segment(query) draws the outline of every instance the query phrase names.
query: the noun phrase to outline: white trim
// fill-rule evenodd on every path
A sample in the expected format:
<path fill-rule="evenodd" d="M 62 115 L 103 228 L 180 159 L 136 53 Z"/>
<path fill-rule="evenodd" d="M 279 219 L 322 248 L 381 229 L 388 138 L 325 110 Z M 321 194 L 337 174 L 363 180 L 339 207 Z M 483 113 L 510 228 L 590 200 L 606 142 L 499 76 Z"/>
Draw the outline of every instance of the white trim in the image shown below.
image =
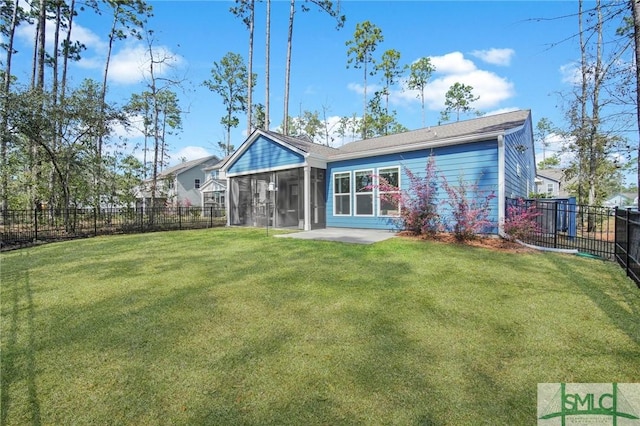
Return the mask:
<path fill-rule="evenodd" d="M 501 131 L 455 137 L 433 141 L 423 141 L 406 144 L 397 145 L 375 149 L 368 149 L 351 153 L 337 154 L 328 157 L 330 162 L 353 159 L 365 158 L 389 154 L 450 146 L 476 142 L 489 141 L 493 140 L 500 136 L 504 135 L 506 131 L 502 130 Z"/>
<path fill-rule="evenodd" d="M 308 164 L 305 162 L 301 163 L 297 163 L 274 167 L 257 169 L 246 171 L 234 173 L 227 173 L 226 176 L 229 177 L 236 177 L 252 175 L 261 173 L 265 173 L 274 172 L 293 169 L 305 167 Z"/>
<path fill-rule="evenodd" d="M 371 168 L 357 170 L 353 170 L 353 217 L 374 217 L 376 212 L 375 201 L 375 189 L 372 187 L 370 191 L 361 193 L 361 195 L 367 195 L 371 197 L 371 214 L 358 214 L 357 208 L 358 198 L 358 192 L 356 186 L 357 183 L 356 174 L 360 172 L 370 172 L 368 176 L 371 176 L 371 183 L 373 186 L 373 177 L 375 170 L 373 167 Z"/>
<path fill-rule="evenodd" d="M 336 211 L 336 205 L 337 207 L 336 198 L 337 194 L 335 190 L 336 188 L 335 183 L 335 179 L 336 175 L 348 175 L 351 181 L 352 177 L 352 173 L 349 171 L 341 171 L 339 172 L 333 172 L 331 177 L 331 181 L 333 198 L 333 216 L 342 217 L 347 217 L 352 216 L 352 212 L 350 211 L 349 214 L 338 214 Z M 352 185 L 350 180 L 349 184 L 349 199 L 348 204 L 350 209 L 352 208 Z M 339 195 L 343 196 L 347 194 L 341 192 Z"/>
<path fill-rule="evenodd" d="M 505 181 L 505 139 L 503 135 L 498 135 L 497 139 L 498 145 L 498 231 L 500 235 L 504 234 L 505 208 L 506 208 Z"/>
<path fill-rule="evenodd" d="M 311 166 L 305 166 L 303 176 L 304 174 L 304 179 L 303 183 L 304 189 L 304 231 L 311 231 L 311 204 L 310 200 L 311 184 Z"/>
<path fill-rule="evenodd" d="M 401 181 L 402 171 L 401 166 L 390 166 L 380 167 L 376 168 L 377 181 L 377 185 L 379 185 L 379 178 L 382 170 L 389 169 L 396 169 L 398 174 L 398 194 L 402 191 Z M 391 215 L 387 214 L 381 214 L 381 203 L 382 202 L 378 201 L 376 215 L 379 217 L 400 217 L 400 205 L 398 205 L 398 214 Z M 393 193 L 395 192 L 391 191 L 380 191 L 379 186 L 377 189 L 377 199 L 380 200 L 380 194 Z"/>
<path fill-rule="evenodd" d="M 242 154 L 247 151 L 250 146 L 261 136 L 262 136 L 269 140 L 302 156 L 305 160 L 304 165 L 308 156 L 308 153 L 277 138 L 265 133 L 259 129 L 256 129 L 227 160 L 220 168 L 223 172 L 227 173 L 228 168 L 232 166 Z M 251 174 L 260 172 L 257 171 L 251 171 Z"/>

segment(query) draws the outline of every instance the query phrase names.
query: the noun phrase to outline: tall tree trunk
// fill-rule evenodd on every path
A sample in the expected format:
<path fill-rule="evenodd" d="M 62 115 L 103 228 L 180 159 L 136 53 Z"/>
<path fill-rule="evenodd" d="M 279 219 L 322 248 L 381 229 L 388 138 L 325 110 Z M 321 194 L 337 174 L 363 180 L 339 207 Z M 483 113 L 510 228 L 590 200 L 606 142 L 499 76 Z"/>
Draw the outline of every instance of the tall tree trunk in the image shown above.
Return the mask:
<path fill-rule="evenodd" d="M 366 111 L 367 107 L 367 66 L 368 60 L 367 62 L 366 58 L 363 64 L 364 72 L 364 89 L 363 108 L 362 135 L 362 139 L 367 139 L 367 121 L 366 117 L 367 117 Z"/>
<path fill-rule="evenodd" d="M 269 130 L 269 126 L 270 120 L 269 116 L 270 112 L 270 43 L 270 27 L 271 5 L 271 0 L 266 0 L 266 35 L 265 58 L 266 62 L 265 69 L 265 122 L 264 124 L 265 130 Z"/>
<path fill-rule="evenodd" d="M 9 206 L 8 201 L 8 180 L 9 174 L 7 149 L 9 142 L 8 114 L 9 112 L 8 104 L 11 85 L 11 67 L 15 32 L 18 22 L 19 0 L 15 0 L 14 7 L 12 14 L 11 22 L 7 36 L 7 53 L 5 61 L 5 71 L 2 92 L 2 112 L 0 132 L 2 132 L 0 136 L 0 153 L 2 169 L 1 174 L 1 209 L 4 216 Z"/>
<path fill-rule="evenodd" d="M 44 77 L 45 61 L 46 23 L 46 0 L 39 0 L 38 21 L 36 31 L 35 50 L 32 79 L 32 89 L 40 95 L 42 102 L 44 102 Z M 29 163 L 32 177 L 30 197 L 32 201 L 32 206 L 38 209 L 41 207 L 40 192 L 38 188 L 41 181 L 40 151 L 37 140 L 30 140 L 30 156 Z M 42 114 L 45 106 L 41 104 L 39 113 Z"/>
<path fill-rule="evenodd" d="M 36 85 L 38 89 L 42 91 L 44 89 L 46 49 L 45 43 L 46 39 L 46 22 L 47 18 L 46 13 L 46 0 L 40 0 L 40 7 L 38 21 L 39 32 L 38 33 L 38 59 L 37 74 Z"/>
<path fill-rule="evenodd" d="M 591 79 L 593 85 L 592 96 L 592 112 L 589 130 L 589 174 L 588 178 L 589 186 L 588 199 L 589 205 L 596 205 L 596 184 L 598 159 L 600 150 L 598 145 L 601 143 L 599 135 L 600 121 L 600 90 L 603 78 L 602 70 L 603 24 L 602 13 L 600 0 L 596 1 L 597 24 L 596 28 L 597 34 L 596 57 L 596 62 L 592 68 Z"/>
<path fill-rule="evenodd" d="M 630 0 L 634 24 L 635 61 L 636 79 L 636 110 L 638 129 L 638 148 L 637 169 L 638 167 L 637 176 L 638 198 L 639 200 L 638 209 L 640 209 L 640 0 Z"/>
<path fill-rule="evenodd" d="M 159 169 L 158 165 L 159 159 L 160 140 L 159 127 L 159 104 L 154 69 L 154 61 L 151 41 L 149 41 L 150 69 L 151 90 L 153 106 L 153 121 L 154 143 L 154 155 L 152 169 L 151 196 L 151 213 L 153 217 L 153 210 L 155 206 L 155 200 L 157 193 L 157 184 Z"/>
<path fill-rule="evenodd" d="M 64 111 L 66 102 L 66 91 L 68 68 L 69 57 L 71 53 L 71 35 L 73 27 L 73 19 L 75 12 L 75 0 L 72 0 L 69 7 L 67 21 L 67 32 L 65 40 L 65 46 L 63 52 L 62 75 L 60 81 L 59 105 L 61 110 Z M 65 220 L 68 220 L 68 209 L 70 205 L 70 192 L 67 185 L 66 198 L 64 201 L 64 206 L 66 214 Z M 62 123 L 58 123 L 56 131 L 58 138 L 61 138 L 62 132 Z M 67 164 L 67 173 L 64 175 L 66 180 L 65 181 L 68 185 L 69 179 L 69 167 Z"/>
<path fill-rule="evenodd" d="M 117 2 L 109 2 L 114 8 L 112 25 L 109 34 L 109 38 L 104 70 L 101 90 L 100 117 L 100 129 L 97 137 L 94 182 L 94 199 L 95 207 L 99 208 L 100 204 L 102 172 L 103 167 L 102 163 L 103 143 L 103 137 L 102 130 L 104 127 L 104 118 L 106 101 L 107 85 L 108 76 L 113 48 L 114 43 L 117 36 L 116 30 L 121 10 L 121 5 Z"/>
<path fill-rule="evenodd" d="M 579 100 L 579 106 L 578 129 L 577 139 L 579 155 L 578 190 L 579 203 L 584 203 L 584 171 L 585 165 L 583 160 L 587 142 L 585 132 L 587 124 L 587 109 L 588 69 L 586 50 L 586 44 L 584 40 L 583 19 L 583 0 L 579 0 L 578 5 L 579 35 L 579 39 L 581 58 L 581 88 Z"/>
<path fill-rule="evenodd" d="M 252 70 L 253 64 L 254 31 L 255 11 L 255 0 L 250 0 L 250 11 L 249 34 L 249 50 L 248 73 L 248 82 L 247 86 L 248 90 L 247 97 L 247 137 L 252 133 L 252 110 L 253 74 Z"/>
<path fill-rule="evenodd" d="M 288 32 L 287 57 L 286 61 L 285 82 L 284 107 L 284 112 L 283 133 L 288 136 L 289 133 L 288 123 L 289 121 L 289 97 L 290 77 L 292 42 L 293 29 L 295 10 L 295 0 L 291 0 L 290 5 L 289 25 Z"/>
<path fill-rule="evenodd" d="M 230 155 L 231 151 L 231 129 L 232 127 L 231 122 L 232 116 L 232 112 L 231 108 L 227 108 L 227 125 L 226 123 L 227 131 L 227 142 L 225 155 L 227 156 Z M 233 93 L 231 88 L 229 88 L 229 99 L 233 98 L 232 97 L 232 93 Z"/>
<path fill-rule="evenodd" d="M 53 51 L 51 56 L 52 80 L 52 91 L 51 95 L 53 110 L 55 111 L 58 101 L 59 73 L 59 63 L 58 59 L 59 51 L 62 14 L 62 5 L 60 1 L 55 2 L 55 23 L 53 47 Z M 63 208 L 66 207 L 64 199 L 61 206 L 60 201 L 61 201 L 56 193 L 57 180 L 58 176 L 52 168 L 49 173 L 49 209 L 53 209 L 57 207 Z M 59 137 L 58 131 L 59 126 L 58 122 L 62 117 L 56 114 L 56 120 L 53 125 L 52 133 L 51 148 L 54 153 L 58 151 Z"/>

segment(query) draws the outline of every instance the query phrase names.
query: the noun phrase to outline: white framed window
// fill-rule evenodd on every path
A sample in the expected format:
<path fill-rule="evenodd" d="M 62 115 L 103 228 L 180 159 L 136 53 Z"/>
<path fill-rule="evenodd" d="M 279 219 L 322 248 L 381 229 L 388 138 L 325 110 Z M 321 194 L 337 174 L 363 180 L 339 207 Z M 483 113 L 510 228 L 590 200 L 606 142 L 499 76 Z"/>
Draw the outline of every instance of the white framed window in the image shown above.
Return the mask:
<path fill-rule="evenodd" d="M 552 195 L 554 192 L 554 184 L 552 183 L 547 183 L 547 194 Z"/>
<path fill-rule="evenodd" d="M 355 215 L 360 216 L 373 216 L 374 212 L 374 196 L 373 173 L 373 169 L 368 170 L 354 171 L 355 197 Z"/>
<path fill-rule="evenodd" d="M 400 212 L 399 199 L 401 185 L 400 178 L 400 167 L 396 166 L 394 167 L 378 168 L 378 197 L 379 195 L 378 212 L 378 216 L 399 216 Z"/>
<path fill-rule="evenodd" d="M 342 215 L 344 216 L 351 215 L 351 172 L 340 172 L 333 175 L 334 203 L 334 215 Z"/>
<path fill-rule="evenodd" d="M 200 183 L 201 185 L 200 179 L 195 179 L 194 182 L 194 187 L 197 189 L 201 188 L 200 187 Z"/>

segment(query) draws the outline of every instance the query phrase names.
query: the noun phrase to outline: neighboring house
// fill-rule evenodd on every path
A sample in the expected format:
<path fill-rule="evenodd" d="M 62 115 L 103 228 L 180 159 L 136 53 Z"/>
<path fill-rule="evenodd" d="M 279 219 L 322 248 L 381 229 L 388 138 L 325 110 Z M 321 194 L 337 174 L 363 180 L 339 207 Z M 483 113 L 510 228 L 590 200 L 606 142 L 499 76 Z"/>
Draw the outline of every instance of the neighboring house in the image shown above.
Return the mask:
<path fill-rule="evenodd" d="M 208 209 L 212 207 L 215 211 L 226 210 L 226 202 L 227 180 L 224 172 L 220 170 L 227 158 L 225 158 L 214 165 L 204 169 L 206 176 L 204 183 L 200 186 L 201 200 L 200 205 L 205 208 L 205 213 L 209 211 Z"/>
<path fill-rule="evenodd" d="M 155 201 L 155 206 L 202 206 L 202 197 L 200 189 L 207 176 L 205 169 L 219 163 L 220 159 L 216 156 L 210 156 L 185 162 L 184 162 L 164 170 L 158 174 Z M 151 193 L 151 180 L 147 179 L 138 191 L 136 195 L 136 205 L 138 208 L 150 205 Z"/>
<path fill-rule="evenodd" d="M 567 198 L 571 196 L 566 189 L 567 183 L 564 175 L 564 171 L 560 169 L 546 169 L 542 170 L 538 170 L 536 176 L 536 193 L 545 195 L 549 198 Z"/>
<path fill-rule="evenodd" d="M 497 224 L 502 224 L 506 197 L 525 197 L 535 189 L 535 166 L 531 116 L 530 111 L 515 111 L 408 132 L 348 143 L 339 148 L 333 148 L 263 130 L 256 130 L 248 138 L 225 162 L 221 169 L 228 179 L 228 225 L 291 227 L 309 230 L 328 226 L 339 227 L 393 229 L 393 220 L 398 214 L 398 207 L 382 201 L 381 192 L 376 185 L 377 175 L 405 190 L 411 186 L 405 169 L 423 175 L 429 157 L 433 155 L 439 172 L 454 186 L 462 178 L 477 185 L 487 193 L 494 192 L 496 196 L 491 202 L 491 219 Z M 445 192 L 440 188 L 440 197 Z"/>
<path fill-rule="evenodd" d="M 624 207 L 628 206 L 637 205 L 637 196 L 633 193 L 617 193 L 604 201 L 603 205 L 606 207 Z"/>

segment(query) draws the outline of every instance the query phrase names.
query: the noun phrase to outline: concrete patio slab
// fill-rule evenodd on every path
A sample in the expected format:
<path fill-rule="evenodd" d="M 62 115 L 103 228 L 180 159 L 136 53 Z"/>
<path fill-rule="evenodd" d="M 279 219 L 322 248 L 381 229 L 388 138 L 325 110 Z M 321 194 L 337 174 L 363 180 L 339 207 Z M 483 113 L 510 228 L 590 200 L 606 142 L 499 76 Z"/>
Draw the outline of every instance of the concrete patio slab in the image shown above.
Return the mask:
<path fill-rule="evenodd" d="M 395 236 L 395 232 L 387 230 L 366 229 L 344 228 L 327 228 L 284 234 L 276 234 L 275 237 L 332 241 L 359 244 L 371 244 L 389 239 Z"/>

